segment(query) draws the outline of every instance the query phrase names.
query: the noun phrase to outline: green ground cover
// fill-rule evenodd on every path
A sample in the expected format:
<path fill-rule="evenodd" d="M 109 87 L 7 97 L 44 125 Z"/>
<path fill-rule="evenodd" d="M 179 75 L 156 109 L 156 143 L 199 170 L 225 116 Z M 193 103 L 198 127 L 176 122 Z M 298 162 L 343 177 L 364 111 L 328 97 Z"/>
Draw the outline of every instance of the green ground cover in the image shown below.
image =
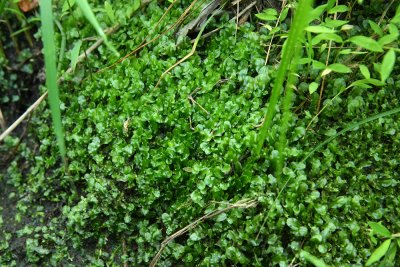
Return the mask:
<path fill-rule="evenodd" d="M 342 11 L 340 6 L 322 10 L 314 24 L 329 23 L 325 29 L 309 28 L 294 83 L 296 87 L 288 125 L 287 141 L 283 151 L 286 159 L 280 176 L 275 175 L 279 160 L 279 139 L 282 115 L 278 110 L 260 153 L 254 153 L 260 128 L 267 110 L 282 51 L 281 47 L 290 27 L 291 13 L 278 25 L 267 65 L 265 53 L 273 35 L 267 27 L 260 27 L 261 20 L 256 17 L 238 27 L 227 12 L 211 18 L 205 32 L 221 28 L 207 38 L 200 39 L 194 54 L 173 69 L 156 85 L 164 71 L 191 52 L 193 36 L 178 39 L 172 31 L 112 68 L 96 73 L 119 58 L 103 45 L 60 84 L 62 123 L 65 131 L 68 165 L 63 165 L 52 128 L 50 111 L 46 105 L 39 106 L 31 119 L 28 134 L 21 142 L 17 135 L 9 136 L 1 146 L 2 154 L 13 150 L 13 157 L 5 165 L 0 177 L 0 266 L 124 266 L 148 266 L 162 246 L 165 239 L 208 213 L 227 208 L 223 212 L 197 223 L 185 233 L 171 240 L 162 252 L 157 266 L 280 266 L 307 266 L 308 252 L 332 266 L 364 266 L 374 251 L 386 238 L 367 222 L 381 222 L 392 234 L 400 231 L 399 165 L 400 161 L 400 113 L 395 113 L 355 127 L 336 137 L 310 155 L 317 146 L 350 125 L 378 114 L 399 108 L 400 90 L 399 43 L 396 34 L 400 25 L 395 19 L 396 5 L 377 0 L 367 7 L 356 4 Z M 147 35 L 161 31 L 154 28 L 169 4 L 153 2 L 128 19 L 124 1 L 117 1 L 110 10 L 99 3 L 94 10 L 102 26 L 112 25 L 118 20 L 122 27 L 108 38 L 122 56 L 139 45 Z M 65 15 L 61 22 L 72 49 L 74 41 L 96 34 L 77 8 L 71 16 Z M 174 23 L 188 6 L 190 2 L 179 2 L 166 16 L 159 28 L 166 28 Z M 386 37 L 377 49 L 367 47 L 357 50 L 358 40 L 350 38 L 361 35 L 377 39 Z M 394 236 L 382 266 L 397 266 L 400 262 Z M 319 87 L 324 86 L 321 108 L 327 106 L 308 128 L 319 106 Z M 394 51 L 394 66 L 385 79 L 385 68 L 391 55 Z M 62 60 L 61 69 L 68 69 L 70 58 Z M 336 24 L 328 20 L 337 13 Z M 353 25 L 350 29 L 339 30 L 344 25 Z M 331 68 L 324 69 L 327 57 Z M 337 28 L 335 37 L 329 28 Z M 365 54 L 347 53 L 347 49 Z"/>

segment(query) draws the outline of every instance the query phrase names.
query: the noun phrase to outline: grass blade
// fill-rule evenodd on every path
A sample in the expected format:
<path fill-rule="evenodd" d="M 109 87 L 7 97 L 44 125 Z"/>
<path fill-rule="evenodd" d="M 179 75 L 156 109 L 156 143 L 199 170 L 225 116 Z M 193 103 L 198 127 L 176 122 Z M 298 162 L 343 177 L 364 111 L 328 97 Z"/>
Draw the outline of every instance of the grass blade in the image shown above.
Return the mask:
<path fill-rule="evenodd" d="M 76 2 L 82 11 L 84 15 L 87 19 L 92 25 L 95 29 L 100 37 L 104 40 L 104 42 L 111 51 L 117 56 L 119 56 L 119 54 L 113 46 L 108 40 L 107 37 L 103 31 L 94 14 L 87 1 L 88 0 L 77 0 Z"/>
<path fill-rule="evenodd" d="M 388 79 L 394 67 L 396 59 L 396 55 L 393 49 L 391 49 L 385 54 L 381 67 L 381 73 L 380 71 L 381 77 L 381 81 L 384 82 Z"/>
<path fill-rule="evenodd" d="M 52 6 L 51 0 L 41 0 L 40 3 L 40 7 L 42 38 L 44 49 L 45 66 L 46 76 L 46 86 L 48 90 L 49 101 L 55 134 L 57 139 L 57 143 L 61 154 L 64 160 L 66 155 L 65 144 L 63 130 L 61 120 L 59 93 L 57 82 L 56 53 L 55 41 L 54 34 L 53 17 Z"/>
<path fill-rule="evenodd" d="M 267 136 L 268 130 L 271 127 L 274 115 L 275 115 L 276 111 L 275 109 L 282 91 L 283 85 L 292 61 L 294 54 L 295 49 L 298 44 L 299 40 L 302 36 L 305 28 L 308 24 L 311 16 L 308 15 L 311 11 L 312 0 L 300 0 L 297 8 L 293 22 L 292 22 L 287 41 L 285 43 L 280 64 L 277 72 L 277 76 L 275 81 L 269 102 L 269 104 L 265 118 L 265 120 L 260 130 L 259 135 L 257 139 L 256 154 L 259 154 L 263 146 L 265 140 Z"/>

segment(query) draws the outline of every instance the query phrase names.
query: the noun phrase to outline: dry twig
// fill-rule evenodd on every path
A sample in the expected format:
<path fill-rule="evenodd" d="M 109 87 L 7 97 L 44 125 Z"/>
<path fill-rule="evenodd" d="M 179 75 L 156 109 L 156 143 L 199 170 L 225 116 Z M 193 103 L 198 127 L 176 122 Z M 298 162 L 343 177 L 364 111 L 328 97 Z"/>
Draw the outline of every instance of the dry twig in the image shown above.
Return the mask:
<path fill-rule="evenodd" d="M 189 53 L 162 73 L 153 90 L 157 89 L 162 79 L 173 69 L 180 64 L 185 61 L 189 58 L 195 53 L 197 45 L 204 30 L 207 25 L 211 19 L 215 14 L 214 12 L 207 20 L 203 25 L 197 37 L 196 38 L 191 50 Z"/>
<path fill-rule="evenodd" d="M 122 239 L 122 247 L 123 255 L 126 256 L 127 256 L 126 245 L 125 239 Z M 125 261 L 124 260 L 123 267 L 128 267 L 128 263 Z"/>
<path fill-rule="evenodd" d="M 196 88 L 193 92 L 188 95 L 188 99 L 194 104 L 198 105 L 207 115 L 210 115 L 210 113 L 201 105 L 193 98 L 193 94 L 194 94 L 200 90 L 202 89 L 200 88 Z"/>
<path fill-rule="evenodd" d="M 146 42 L 146 41 L 150 35 L 150 32 L 148 35 L 142 42 L 140 45 L 123 57 L 121 58 L 116 62 L 96 72 L 98 73 L 111 68 L 122 62 L 129 57 L 135 54 L 143 48 L 155 41 L 157 40 L 166 33 L 178 26 L 181 22 L 185 20 L 188 15 L 189 11 L 193 8 L 194 4 L 199 0 L 194 0 L 191 4 L 184 12 L 174 24 L 161 33 L 156 35 L 155 37 L 150 40 Z M 168 8 L 157 23 L 155 27 L 157 27 L 161 21 L 169 11 L 176 2 L 178 0 L 175 0 Z"/>
<path fill-rule="evenodd" d="M 195 227 L 200 223 L 206 220 L 214 217 L 220 214 L 228 211 L 235 208 L 249 208 L 254 207 L 257 205 L 257 201 L 252 199 L 245 199 L 237 202 L 233 204 L 228 204 L 228 207 L 218 210 L 216 210 L 205 215 L 176 232 L 170 236 L 165 239 L 161 244 L 161 246 L 159 250 L 155 256 L 152 260 L 149 266 L 152 267 L 156 266 L 157 263 L 163 251 L 168 244 L 170 242 L 176 238 L 184 234 Z"/>
<path fill-rule="evenodd" d="M 6 122 L 5 120 L 2 112 L 0 108 L 0 125 L 3 130 L 7 129 L 6 128 Z"/>

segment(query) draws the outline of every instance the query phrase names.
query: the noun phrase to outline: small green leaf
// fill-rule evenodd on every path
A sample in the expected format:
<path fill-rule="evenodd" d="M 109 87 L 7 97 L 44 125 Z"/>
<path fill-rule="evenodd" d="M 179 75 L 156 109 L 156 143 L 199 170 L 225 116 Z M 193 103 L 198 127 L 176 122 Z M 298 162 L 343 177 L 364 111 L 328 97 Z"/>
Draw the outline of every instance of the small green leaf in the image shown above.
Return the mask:
<path fill-rule="evenodd" d="M 331 28 L 339 27 L 344 25 L 348 23 L 350 21 L 340 20 L 335 20 L 328 18 L 326 18 L 324 25 L 325 26 Z"/>
<path fill-rule="evenodd" d="M 339 63 L 336 63 L 329 65 L 327 68 L 335 72 L 340 73 L 350 73 L 352 72 L 351 69 L 343 64 Z"/>
<path fill-rule="evenodd" d="M 381 81 L 374 79 L 361 79 L 363 80 L 358 80 L 354 82 L 349 85 L 349 89 L 351 87 L 357 86 L 368 85 L 370 84 L 376 86 L 382 86 L 386 84 L 381 82 Z"/>
<path fill-rule="evenodd" d="M 328 11 L 328 14 L 332 14 L 337 13 L 346 12 L 350 9 L 347 6 L 343 5 L 338 5 L 334 7 Z"/>
<path fill-rule="evenodd" d="M 368 20 L 368 22 L 370 26 L 375 33 L 381 37 L 382 35 L 383 37 L 383 32 L 379 25 L 373 21 L 372 20 Z"/>
<path fill-rule="evenodd" d="M 335 30 L 322 26 L 318 25 L 316 26 L 307 26 L 305 29 L 306 31 L 314 33 L 334 33 L 335 31 Z"/>
<path fill-rule="evenodd" d="M 391 21 L 391 23 L 400 23 L 400 12 L 396 14 Z"/>
<path fill-rule="evenodd" d="M 385 35 L 381 37 L 378 41 L 378 43 L 382 46 L 387 45 L 391 43 L 393 43 L 393 42 L 398 40 L 398 36 L 390 34 L 386 35 Z"/>
<path fill-rule="evenodd" d="M 350 30 L 354 28 L 354 25 L 346 24 L 342 26 L 340 30 L 342 31 L 346 31 Z"/>
<path fill-rule="evenodd" d="M 260 14 L 272 15 L 273 16 L 278 16 L 278 14 L 277 10 L 273 9 L 274 8 L 271 8 L 263 10 L 264 11 Z"/>
<path fill-rule="evenodd" d="M 322 33 L 317 35 L 312 39 L 311 43 L 313 46 L 319 44 L 322 40 L 329 41 L 333 41 L 337 43 L 343 43 L 343 42 L 342 38 L 338 35 L 333 33 Z"/>
<path fill-rule="evenodd" d="M 383 261 L 386 263 L 393 263 L 395 260 L 396 255 L 397 251 L 397 245 L 396 243 L 392 243 L 388 251 L 387 252 Z"/>
<path fill-rule="evenodd" d="M 269 21 L 274 21 L 278 18 L 275 16 L 261 13 L 260 14 L 256 14 L 256 18 L 257 17 L 262 20 Z"/>
<path fill-rule="evenodd" d="M 328 0 L 326 6 L 327 4 L 327 10 L 331 10 L 336 4 L 337 1 L 335 0 Z"/>
<path fill-rule="evenodd" d="M 279 27 L 275 27 L 270 29 L 268 30 L 270 30 L 269 34 L 271 35 L 276 33 L 280 31 L 282 29 Z M 266 23 L 265 27 L 268 28 L 266 25 L 267 25 Z"/>
<path fill-rule="evenodd" d="M 104 4 L 104 8 L 108 17 L 110 18 L 111 22 L 115 23 L 115 17 L 113 8 L 111 4 L 107 1 L 105 1 Z"/>
<path fill-rule="evenodd" d="M 134 0 L 133 3 L 132 11 L 135 11 L 139 9 L 141 5 L 141 0 Z"/>
<path fill-rule="evenodd" d="M 362 64 L 359 65 L 359 66 L 361 73 L 364 77 L 366 79 L 370 79 L 370 73 L 367 67 L 368 66 L 366 66 Z"/>
<path fill-rule="evenodd" d="M 373 65 L 374 69 L 377 73 L 381 73 L 381 63 L 374 62 Z"/>
<path fill-rule="evenodd" d="M 308 64 L 312 62 L 313 60 L 310 58 L 302 58 L 298 60 L 298 64 L 301 65 Z"/>
<path fill-rule="evenodd" d="M 384 237 L 390 238 L 391 237 L 391 233 L 386 227 L 379 223 L 373 222 L 368 222 L 368 224 L 372 229 L 374 232 Z"/>
<path fill-rule="evenodd" d="M 327 4 L 322 5 L 316 7 L 316 8 L 312 10 L 310 15 L 312 19 L 319 19 L 320 17 L 327 7 Z"/>
<path fill-rule="evenodd" d="M 309 88 L 309 92 L 310 96 L 312 94 L 318 89 L 319 85 L 319 84 L 315 82 L 311 82 L 313 83 L 310 83 Z"/>
<path fill-rule="evenodd" d="M 193 169 L 190 167 L 185 167 L 182 169 L 186 172 L 190 172 L 189 173 L 193 172 Z"/>
<path fill-rule="evenodd" d="M 278 12 L 274 9 L 270 8 L 263 11 L 262 13 L 256 14 L 256 18 L 257 17 L 262 20 L 268 21 L 272 21 L 277 20 Z"/>
<path fill-rule="evenodd" d="M 372 254 L 368 260 L 366 264 L 366 266 L 369 266 L 378 261 L 385 255 L 388 250 L 391 243 L 391 239 L 387 239 L 389 240 L 385 240 Z"/>
<path fill-rule="evenodd" d="M 319 61 L 315 60 L 313 60 L 312 63 L 314 68 L 317 69 L 324 69 L 326 67 L 325 64 Z"/>
<path fill-rule="evenodd" d="M 389 25 L 389 34 L 386 35 L 381 37 L 378 41 L 378 43 L 382 46 L 389 44 L 398 40 L 399 34 L 398 28 L 392 23 L 390 24 Z"/>
<path fill-rule="evenodd" d="M 381 77 L 381 81 L 383 82 L 387 81 L 386 80 L 390 75 L 393 69 L 395 63 L 396 57 L 396 55 L 393 49 L 390 49 L 385 55 L 383 59 L 380 71 Z"/>
<path fill-rule="evenodd" d="M 127 7 L 125 13 L 126 17 L 129 18 L 130 18 L 132 14 L 140 8 L 141 4 L 141 0 L 134 0 L 132 4 L 127 5 Z M 171 3 L 174 1 L 169 2 Z"/>
<path fill-rule="evenodd" d="M 328 265 L 322 260 L 313 255 L 306 251 L 302 250 L 300 253 L 300 257 L 304 258 L 307 261 L 312 264 L 316 267 L 328 267 Z"/>
<path fill-rule="evenodd" d="M 395 36 L 398 37 L 399 35 L 399 31 L 396 25 L 392 23 L 390 23 L 389 26 L 389 32 L 390 34 Z"/>
<path fill-rule="evenodd" d="M 222 213 L 220 214 L 216 217 L 216 221 L 219 222 L 225 221 L 227 217 L 226 213 Z"/>
<path fill-rule="evenodd" d="M 75 0 L 64 0 L 63 6 L 62 7 L 62 11 L 63 13 L 67 11 L 74 6 L 75 2 Z"/>
<path fill-rule="evenodd" d="M 331 69 L 327 68 L 323 70 L 321 74 L 321 77 L 325 76 L 331 73 L 333 71 Z"/>
<path fill-rule="evenodd" d="M 201 238 L 198 233 L 194 232 L 196 233 L 192 233 L 189 238 L 191 238 L 189 239 L 193 241 L 197 241 L 201 240 Z"/>
<path fill-rule="evenodd" d="M 355 36 L 351 38 L 350 37 L 349 41 L 356 45 L 361 47 L 370 51 L 377 52 L 383 52 L 382 46 L 376 41 L 373 39 L 368 37 L 362 36 Z"/>
<path fill-rule="evenodd" d="M 72 72 L 76 71 L 75 70 L 79 55 L 80 49 L 82 42 L 81 40 L 80 40 L 76 42 L 72 50 L 71 51 L 71 57 L 70 55 L 71 60 L 71 64 Z"/>
<path fill-rule="evenodd" d="M 284 8 L 281 12 L 281 14 L 279 20 L 281 22 L 285 20 L 288 14 L 289 8 L 285 7 L 287 8 Z"/>

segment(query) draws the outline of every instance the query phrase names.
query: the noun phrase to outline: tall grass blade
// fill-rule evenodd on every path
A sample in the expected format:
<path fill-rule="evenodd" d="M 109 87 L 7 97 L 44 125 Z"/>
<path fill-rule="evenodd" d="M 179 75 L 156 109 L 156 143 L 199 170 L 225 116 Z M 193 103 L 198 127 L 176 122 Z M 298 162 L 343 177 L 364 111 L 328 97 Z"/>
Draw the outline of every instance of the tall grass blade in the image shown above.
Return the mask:
<path fill-rule="evenodd" d="M 119 56 L 119 54 L 117 51 L 113 46 L 108 40 L 106 35 L 103 31 L 94 14 L 90 6 L 87 1 L 88 0 L 77 0 L 76 2 L 86 18 L 92 25 L 95 29 L 100 37 L 104 40 L 104 42 L 111 51 L 117 56 Z"/>
<path fill-rule="evenodd" d="M 53 18 L 52 5 L 51 0 L 41 0 L 40 3 L 40 7 L 42 38 L 44 49 L 45 66 L 46 76 L 46 84 L 48 91 L 49 101 L 55 134 L 57 139 L 57 143 L 61 154 L 64 160 L 65 160 L 66 153 L 63 129 L 61 121 L 60 103 L 59 96 L 59 92 L 57 84 L 56 52 L 54 33 Z"/>
<path fill-rule="evenodd" d="M 276 112 L 276 106 L 282 91 L 283 85 L 285 80 L 293 58 L 295 49 L 299 41 L 303 35 L 304 29 L 308 25 L 311 18 L 309 15 L 312 9 L 311 7 L 314 0 L 300 0 L 298 3 L 297 8 L 294 19 L 291 25 L 289 32 L 288 38 L 284 46 L 280 65 L 277 72 L 277 77 L 276 77 L 269 102 L 269 104 L 263 125 L 262 126 L 259 135 L 257 139 L 256 150 L 256 154 L 259 154 L 263 146 L 265 140 L 267 136 L 268 131 L 272 124 L 272 122 Z"/>

